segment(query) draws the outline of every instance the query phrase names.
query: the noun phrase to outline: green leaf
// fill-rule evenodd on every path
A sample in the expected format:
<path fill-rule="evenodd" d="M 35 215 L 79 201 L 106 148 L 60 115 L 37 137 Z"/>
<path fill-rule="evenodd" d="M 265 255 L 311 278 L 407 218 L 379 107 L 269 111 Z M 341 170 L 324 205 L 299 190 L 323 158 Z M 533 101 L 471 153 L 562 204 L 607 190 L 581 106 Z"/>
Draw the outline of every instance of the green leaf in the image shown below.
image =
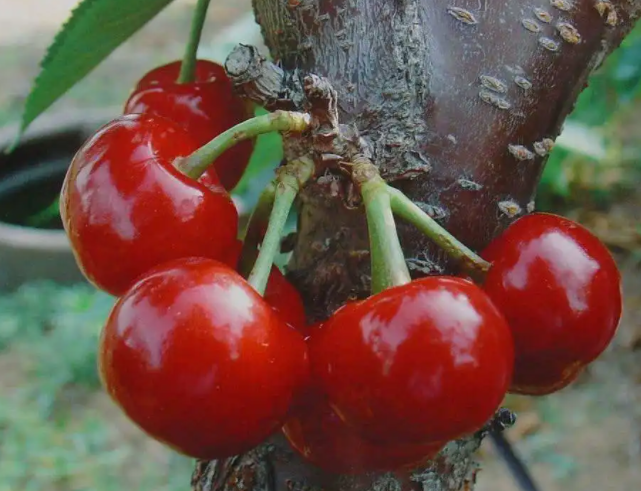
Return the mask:
<path fill-rule="evenodd" d="M 83 0 L 75 9 L 68 20 L 57 35 L 41 63 L 41 70 L 26 101 L 21 123 L 20 134 L 45 110 L 96 67 L 122 43 L 126 40 L 169 4 L 173 0 Z"/>

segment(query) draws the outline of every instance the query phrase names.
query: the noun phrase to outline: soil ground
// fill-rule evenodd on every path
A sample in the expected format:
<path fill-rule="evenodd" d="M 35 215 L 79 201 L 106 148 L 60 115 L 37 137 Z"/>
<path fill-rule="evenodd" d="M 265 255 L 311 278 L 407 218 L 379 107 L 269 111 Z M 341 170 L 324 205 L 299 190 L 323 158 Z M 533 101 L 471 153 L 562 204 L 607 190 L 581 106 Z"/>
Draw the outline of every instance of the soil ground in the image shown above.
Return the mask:
<path fill-rule="evenodd" d="M 605 241 L 617 246 L 625 281 L 625 315 L 615 343 L 575 386 L 551 397 L 541 399 L 513 398 L 509 404 L 519 411 L 519 422 L 507 434 L 529 464 L 543 491 L 639 490 L 641 486 L 641 270 L 629 252 L 641 248 L 638 226 L 641 194 L 635 200 L 620 204 L 607 213 L 581 213 L 578 218 L 599 233 Z M 178 0 L 117 51 L 98 69 L 57 104 L 53 110 L 102 106 L 119 106 L 135 81 L 147 68 L 180 57 L 193 1 Z M 0 0 L 0 124 L 14 121 L 18 115 L 41 57 L 53 34 L 77 2 L 73 0 Z M 517 491 L 517 486 L 487 441 L 482 453 L 482 469 L 478 478 L 478 491 Z M 157 447 L 147 440 L 120 415 L 101 393 L 84 403 L 85 407 L 113 420 L 116 438 L 139 440 L 148 453 Z M 248 11 L 250 0 L 213 2 L 204 42 Z M 0 387 L 15 384 L 16 366 L 6 355 L 0 356 Z M 13 370 L 1 369 L 8 364 Z"/>

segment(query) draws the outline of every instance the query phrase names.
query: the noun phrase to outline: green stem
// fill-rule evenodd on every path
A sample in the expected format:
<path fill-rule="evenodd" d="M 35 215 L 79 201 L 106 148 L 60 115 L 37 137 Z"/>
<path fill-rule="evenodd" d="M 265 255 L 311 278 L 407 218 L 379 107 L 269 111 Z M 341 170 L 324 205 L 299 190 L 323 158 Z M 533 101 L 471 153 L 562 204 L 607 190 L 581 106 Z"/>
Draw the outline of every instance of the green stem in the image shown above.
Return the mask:
<path fill-rule="evenodd" d="M 466 269 L 475 271 L 481 273 L 487 272 L 491 265 L 458 240 L 426 213 L 422 210 L 398 189 L 387 186 L 393 212 L 414 225 L 424 234 L 434 242 L 452 258 L 463 263 Z"/>
<path fill-rule="evenodd" d="M 184 84 L 194 82 L 196 73 L 197 55 L 198 48 L 210 1 L 211 0 L 198 0 L 197 4 L 194 11 L 190 30 L 190 34 L 183 58 L 179 75 L 177 81 L 180 84 Z"/>
<path fill-rule="evenodd" d="M 371 287 L 372 294 L 378 293 L 384 289 L 409 283 L 411 279 L 405 260 L 397 232 L 391 207 L 390 198 L 385 182 L 379 175 L 361 184 L 361 193 L 363 197 L 366 212 L 371 255 L 372 282 Z"/>
<path fill-rule="evenodd" d="M 198 179 L 213 162 L 226 150 L 244 140 L 250 139 L 259 135 L 275 131 L 286 132 L 302 132 L 309 128 L 311 121 L 311 116 L 306 113 L 283 111 L 276 111 L 266 115 L 256 116 L 237 125 L 222 133 L 187 157 L 175 159 L 174 166 L 182 173 L 194 179 Z"/>
<path fill-rule="evenodd" d="M 275 182 L 270 182 L 259 196 L 258 201 L 249 219 L 243 240 L 243 247 L 239 267 L 240 274 L 244 277 L 248 276 L 257 258 L 259 245 L 262 240 L 269 222 L 270 214 L 274 204 L 276 187 Z"/>
<path fill-rule="evenodd" d="M 248 277 L 248 282 L 262 295 L 264 293 L 274 260 L 280 249 L 280 243 L 283 231 L 291 208 L 301 186 L 313 176 L 314 168 L 313 160 L 301 159 L 290 163 L 278 170 L 278 175 L 274 182 L 275 186 L 274 200 L 269 219 L 269 223 L 255 263 Z"/>

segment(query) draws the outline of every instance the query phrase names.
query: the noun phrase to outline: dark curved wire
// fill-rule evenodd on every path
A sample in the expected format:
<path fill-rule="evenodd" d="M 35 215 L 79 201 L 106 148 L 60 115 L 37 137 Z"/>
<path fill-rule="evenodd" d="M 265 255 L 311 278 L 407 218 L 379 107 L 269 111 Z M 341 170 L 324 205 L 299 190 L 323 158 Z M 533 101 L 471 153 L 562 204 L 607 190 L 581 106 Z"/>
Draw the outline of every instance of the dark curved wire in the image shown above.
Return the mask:
<path fill-rule="evenodd" d="M 540 489 L 534 480 L 526 464 L 516 452 L 511 443 L 505 437 L 501 429 L 492 429 L 489 435 L 494 445 L 503 459 L 520 488 L 524 491 L 540 491 Z"/>

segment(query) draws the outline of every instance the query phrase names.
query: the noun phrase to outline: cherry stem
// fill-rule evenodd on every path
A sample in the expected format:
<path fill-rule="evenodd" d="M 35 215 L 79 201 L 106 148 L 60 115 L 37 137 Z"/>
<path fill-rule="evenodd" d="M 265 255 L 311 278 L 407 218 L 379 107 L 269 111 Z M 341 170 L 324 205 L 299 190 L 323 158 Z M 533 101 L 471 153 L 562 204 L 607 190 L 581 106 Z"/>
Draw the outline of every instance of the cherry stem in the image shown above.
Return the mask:
<path fill-rule="evenodd" d="M 187 157 L 175 159 L 174 165 L 180 172 L 194 179 L 198 179 L 216 159 L 226 150 L 242 141 L 250 139 L 263 134 L 276 131 L 283 132 L 303 132 L 310 127 L 312 119 L 309 114 L 304 113 L 279 110 L 265 115 L 257 116 L 242 122 L 222 133 Z"/>
<path fill-rule="evenodd" d="M 461 263 L 468 273 L 481 281 L 491 265 L 462 243 L 400 191 L 388 185 L 381 177 L 376 167 L 367 158 L 355 157 L 352 167 L 352 178 L 355 184 L 360 187 L 366 209 L 371 252 L 372 272 L 372 294 L 390 286 L 394 286 L 408 282 L 409 275 L 394 223 L 394 214 L 413 224 L 452 258 Z"/>
<path fill-rule="evenodd" d="M 416 226 L 419 230 L 436 244 L 447 254 L 452 258 L 462 264 L 464 268 L 470 272 L 485 274 L 489 269 L 491 265 L 462 243 L 452 235 L 404 194 L 400 190 L 387 186 L 393 212 L 400 217 Z"/>
<path fill-rule="evenodd" d="M 248 282 L 263 296 L 274 261 L 280 249 L 280 243 L 283 231 L 290 211 L 296 197 L 302 185 L 312 177 L 314 170 L 314 164 L 312 160 L 307 158 L 301 158 L 285 165 L 277 170 L 277 176 L 274 182 L 275 189 L 273 205 L 270 214 L 268 226 L 255 263 L 248 277 Z"/>
<path fill-rule="evenodd" d="M 206 18 L 210 0 L 198 0 L 194 11 L 190 30 L 190 34 L 182 62 L 177 82 L 179 84 L 184 84 L 194 82 L 196 77 L 197 53 L 203 28 Z"/>
<path fill-rule="evenodd" d="M 390 198 L 385 181 L 381 178 L 376 169 L 367 159 L 356 158 L 352 172 L 353 179 L 359 187 L 363 198 L 367 219 L 370 248 L 371 270 L 371 293 L 375 294 L 388 288 L 409 283 L 411 279 L 399 239 L 391 207 Z"/>
<path fill-rule="evenodd" d="M 243 240 L 243 245 L 239 267 L 239 271 L 243 277 L 247 277 L 256 261 L 259 245 L 262 240 L 269 222 L 269 218 L 274 204 L 276 188 L 276 184 L 273 180 L 265 188 L 260 195 L 257 203 L 249 219 Z"/>

